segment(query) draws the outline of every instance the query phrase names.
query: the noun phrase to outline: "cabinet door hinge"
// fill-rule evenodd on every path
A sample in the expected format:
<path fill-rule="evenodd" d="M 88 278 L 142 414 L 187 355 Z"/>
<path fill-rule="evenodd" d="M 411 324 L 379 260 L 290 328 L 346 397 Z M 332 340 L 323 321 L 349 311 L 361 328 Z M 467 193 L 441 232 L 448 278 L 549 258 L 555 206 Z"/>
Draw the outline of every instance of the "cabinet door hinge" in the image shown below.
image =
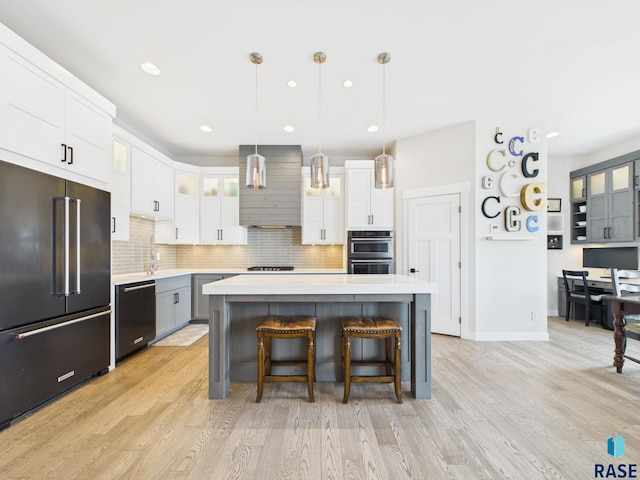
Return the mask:
<path fill-rule="evenodd" d="M 461 261 L 459 261 L 458 264 L 458 268 L 461 269 Z"/>
<path fill-rule="evenodd" d="M 459 324 L 461 324 L 461 317 L 459 317 L 458 320 L 459 320 Z"/>

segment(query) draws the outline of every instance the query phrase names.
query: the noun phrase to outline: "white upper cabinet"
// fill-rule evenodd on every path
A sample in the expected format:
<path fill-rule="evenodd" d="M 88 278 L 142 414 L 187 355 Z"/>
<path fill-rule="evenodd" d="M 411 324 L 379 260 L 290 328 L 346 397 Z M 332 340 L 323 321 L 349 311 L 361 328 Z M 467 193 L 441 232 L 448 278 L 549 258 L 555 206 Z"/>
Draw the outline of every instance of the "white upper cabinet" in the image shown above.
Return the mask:
<path fill-rule="evenodd" d="M 175 233 L 176 242 L 181 243 L 197 243 L 199 239 L 198 231 L 199 227 L 199 174 L 190 172 L 175 171 L 175 207 L 174 220 L 176 235 Z"/>
<path fill-rule="evenodd" d="M 130 209 L 131 199 L 130 184 L 131 146 L 126 142 L 114 136 L 113 146 L 112 181 L 111 204 L 112 226 L 112 239 L 119 240 L 129 240 L 130 230 Z"/>
<path fill-rule="evenodd" d="M 326 189 L 311 188 L 310 176 L 308 167 L 302 167 L 302 244 L 343 244 L 345 235 L 344 220 L 344 168 L 331 168 L 330 187 Z"/>
<path fill-rule="evenodd" d="M 374 178 L 373 161 L 346 161 L 345 165 L 347 181 L 347 198 L 346 205 L 348 230 L 362 229 L 367 230 L 393 230 L 394 200 L 394 189 L 375 189 L 374 184 Z"/>
<path fill-rule="evenodd" d="M 137 147 L 133 145 L 132 150 L 131 181 L 131 207 L 134 212 L 156 218 L 173 220 L 174 210 L 174 168 Z"/>
<path fill-rule="evenodd" d="M 66 171 L 73 175 L 80 175 L 106 184 L 110 183 L 112 146 L 112 119 L 115 112 L 113 105 L 104 100 L 106 110 L 98 106 L 4 45 L 0 45 L 0 139 L 0 148 L 8 150 Z"/>
<path fill-rule="evenodd" d="M 66 138 L 64 144 L 67 151 L 67 168 L 83 175 L 108 182 L 110 178 L 110 166 L 112 134 L 112 118 L 76 93 L 67 89 L 66 94 Z"/>
<path fill-rule="evenodd" d="M 210 168 L 208 173 L 200 174 L 200 244 L 247 244 L 247 228 L 239 225 L 239 169 L 234 167 L 222 167 L 218 168 Z"/>
<path fill-rule="evenodd" d="M 199 194 L 199 175 L 196 173 L 177 169 L 174 173 L 175 180 L 174 201 L 174 215 L 172 220 L 163 221 L 159 220 L 155 222 L 156 242 L 161 243 L 168 243 L 181 244 L 185 243 L 192 244 L 198 243 L 199 239 L 198 229 L 199 223 L 199 210 L 198 206 Z"/>

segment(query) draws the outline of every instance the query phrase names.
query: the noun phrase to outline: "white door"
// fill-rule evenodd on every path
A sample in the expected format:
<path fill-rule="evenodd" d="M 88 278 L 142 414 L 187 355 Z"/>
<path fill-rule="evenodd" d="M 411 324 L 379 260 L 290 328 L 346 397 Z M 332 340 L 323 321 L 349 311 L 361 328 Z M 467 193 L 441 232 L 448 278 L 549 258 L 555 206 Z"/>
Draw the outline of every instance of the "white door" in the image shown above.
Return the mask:
<path fill-rule="evenodd" d="M 409 268 L 415 270 L 411 275 L 437 284 L 437 293 L 431 296 L 432 317 L 431 324 L 433 333 L 460 336 L 461 299 L 460 252 L 460 231 L 461 219 L 459 194 L 450 194 L 408 199 L 408 252 Z"/>

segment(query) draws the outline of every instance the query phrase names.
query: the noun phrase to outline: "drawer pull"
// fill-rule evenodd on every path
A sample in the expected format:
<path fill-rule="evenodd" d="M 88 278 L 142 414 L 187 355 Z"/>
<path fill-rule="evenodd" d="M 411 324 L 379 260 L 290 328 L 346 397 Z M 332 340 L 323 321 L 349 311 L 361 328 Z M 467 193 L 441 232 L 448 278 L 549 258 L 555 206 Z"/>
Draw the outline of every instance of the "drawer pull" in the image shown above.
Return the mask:
<path fill-rule="evenodd" d="M 60 383 L 65 380 L 75 375 L 75 371 L 71 371 L 59 377 L 58 378 L 58 383 Z"/>
<path fill-rule="evenodd" d="M 49 331 L 68 326 L 73 324 L 78 323 L 101 316 L 112 313 L 110 309 L 106 311 L 87 316 L 79 318 L 65 322 L 29 331 L 19 334 L 17 334 L 15 338 L 19 340 L 35 335 Z"/>
<path fill-rule="evenodd" d="M 127 293 L 128 292 L 146 288 L 155 287 L 156 285 L 156 283 L 150 283 L 148 284 L 131 287 L 125 287 L 123 291 L 123 292 Z"/>

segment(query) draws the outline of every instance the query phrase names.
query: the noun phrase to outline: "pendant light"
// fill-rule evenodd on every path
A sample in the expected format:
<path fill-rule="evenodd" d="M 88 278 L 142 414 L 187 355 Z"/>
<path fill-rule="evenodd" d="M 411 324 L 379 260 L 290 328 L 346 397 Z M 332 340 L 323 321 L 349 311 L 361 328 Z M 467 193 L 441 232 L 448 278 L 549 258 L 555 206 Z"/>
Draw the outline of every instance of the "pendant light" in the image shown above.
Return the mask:
<path fill-rule="evenodd" d="M 319 143 L 319 152 L 311 157 L 310 161 L 311 177 L 311 188 L 329 188 L 329 157 L 321 152 L 321 102 L 322 82 L 321 69 L 322 65 L 326 60 L 326 55 L 322 52 L 316 52 L 314 55 L 314 62 L 318 64 L 319 77 L 318 100 L 318 121 Z"/>
<path fill-rule="evenodd" d="M 247 156 L 246 186 L 255 189 L 264 189 L 266 186 L 266 174 L 265 157 L 258 154 L 258 142 L 257 138 L 258 126 L 258 65 L 262 64 L 263 58 L 259 53 L 252 52 L 249 56 L 250 61 L 255 65 L 255 153 L 251 154 Z"/>
<path fill-rule="evenodd" d="M 385 147 L 386 93 L 386 65 L 390 60 L 390 54 L 385 52 L 378 55 L 377 60 L 383 67 L 383 84 L 382 107 L 382 127 L 383 145 L 382 154 L 375 157 L 375 188 L 383 189 L 386 188 L 392 188 L 394 183 L 394 160 L 393 156 L 386 154 Z"/>

